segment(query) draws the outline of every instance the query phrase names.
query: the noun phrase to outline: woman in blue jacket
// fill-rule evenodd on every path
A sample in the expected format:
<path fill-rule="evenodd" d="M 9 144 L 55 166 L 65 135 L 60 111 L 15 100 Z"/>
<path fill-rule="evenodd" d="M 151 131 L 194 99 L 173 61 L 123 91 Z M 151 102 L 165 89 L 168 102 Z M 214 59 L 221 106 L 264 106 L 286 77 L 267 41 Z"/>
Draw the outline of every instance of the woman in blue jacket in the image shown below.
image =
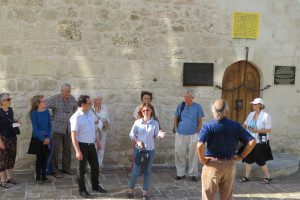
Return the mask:
<path fill-rule="evenodd" d="M 42 95 L 37 95 L 31 98 L 31 108 L 29 113 L 32 124 L 32 136 L 28 151 L 29 154 L 36 154 L 36 181 L 39 183 L 49 183 L 52 181 L 46 177 L 46 173 L 47 161 L 51 148 L 51 142 L 50 142 L 52 130 L 51 118 L 50 113 L 48 109 L 46 109 L 46 98 Z"/>

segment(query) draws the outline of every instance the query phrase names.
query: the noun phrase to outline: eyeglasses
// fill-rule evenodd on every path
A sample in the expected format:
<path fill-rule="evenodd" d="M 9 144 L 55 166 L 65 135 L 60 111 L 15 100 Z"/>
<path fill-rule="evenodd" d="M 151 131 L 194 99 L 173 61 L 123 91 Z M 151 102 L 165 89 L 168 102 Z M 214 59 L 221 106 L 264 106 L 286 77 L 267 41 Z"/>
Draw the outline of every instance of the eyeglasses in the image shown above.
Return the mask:
<path fill-rule="evenodd" d="M 91 105 L 92 103 L 91 102 L 87 102 L 86 105 Z"/>
<path fill-rule="evenodd" d="M 13 98 L 8 98 L 3 101 L 11 101 L 12 99 Z"/>
<path fill-rule="evenodd" d="M 151 109 L 148 108 L 146 109 L 141 110 L 141 112 L 149 112 Z"/>

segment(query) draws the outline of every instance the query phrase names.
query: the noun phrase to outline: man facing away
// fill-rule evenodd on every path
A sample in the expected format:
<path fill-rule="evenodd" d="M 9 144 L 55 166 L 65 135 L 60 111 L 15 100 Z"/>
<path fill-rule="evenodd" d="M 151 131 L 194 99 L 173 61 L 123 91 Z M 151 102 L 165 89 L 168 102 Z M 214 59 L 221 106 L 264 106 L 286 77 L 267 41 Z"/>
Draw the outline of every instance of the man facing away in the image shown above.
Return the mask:
<path fill-rule="evenodd" d="M 198 134 L 202 126 L 202 119 L 204 115 L 202 108 L 199 104 L 193 102 L 194 95 L 192 90 L 187 90 L 184 96 L 184 102 L 180 103 L 177 107 L 174 119 L 173 131 L 176 135 L 175 136 L 175 162 L 177 175 L 175 178 L 176 180 L 180 180 L 184 178 L 185 174 L 187 159 L 188 158 L 189 169 L 188 174 L 190 181 L 197 181 L 198 171 L 198 164 L 199 162 L 196 149 Z"/>
<path fill-rule="evenodd" d="M 228 109 L 226 101 L 219 99 L 212 105 L 212 111 L 214 119 L 204 124 L 199 136 L 197 147 L 200 161 L 204 166 L 202 170 L 202 200 L 214 200 L 218 190 L 219 192 L 220 200 L 229 200 L 233 198 L 233 183 L 236 172 L 236 161 L 242 160 L 254 147 L 256 143 L 254 138 L 238 123 L 226 118 L 226 113 Z M 244 144 L 247 144 L 244 150 L 237 156 L 235 149 L 239 140 Z"/>
<path fill-rule="evenodd" d="M 60 149 L 62 145 L 62 172 L 67 174 L 74 175 L 75 173 L 71 169 L 71 144 L 70 127 L 69 120 L 72 115 L 76 110 L 78 106 L 76 101 L 74 97 L 70 95 L 71 91 L 71 87 L 69 83 L 64 83 L 61 87 L 61 93 L 50 97 L 46 100 L 47 102 L 47 108 L 52 110 L 52 123 L 53 127 L 52 142 L 53 147 L 52 154 L 52 166 L 53 174 L 55 178 L 62 178 L 62 175 L 60 173 L 58 160 Z"/>
<path fill-rule="evenodd" d="M 91 178 L 92 190 L 97 192 L 104 193 L 108 192 L 100 186 L 98 178 L 99 176 L 99 165 L 97 156 L 97 152 L 95 146 L 95 141 L 100 150 L 100 141 L 98 135 L 95 130 L 95 119 L 93 111 L 90 109 L 92 103 L 90 97 L 86 95 L 80 95 L 78 99 L 78 104 L 79 108 L 72 116 L 70 120 L 71 126 L 71 130 L 72 142 L 75 149 L 76 155 L 76 159 L 78 160 L 77 171 L 77 181 L 79 188 L 79 193 L 82 197 L 86 198 L 90 198 L 94 197 L 86 191 L 85 178 L 86 165 L 88 161 L 91 168 Z"/>

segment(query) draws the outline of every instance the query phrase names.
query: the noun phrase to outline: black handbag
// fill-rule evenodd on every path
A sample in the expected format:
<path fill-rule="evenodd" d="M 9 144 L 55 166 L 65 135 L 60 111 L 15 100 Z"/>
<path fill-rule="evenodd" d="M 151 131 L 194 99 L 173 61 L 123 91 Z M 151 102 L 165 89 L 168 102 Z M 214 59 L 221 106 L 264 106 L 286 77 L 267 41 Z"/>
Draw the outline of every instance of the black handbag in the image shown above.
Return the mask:
<path fill-rule="evenodd" d="M 19 128 L 20 127 L 13 127 L 12 130 L 14 134 L 19 135 L 21 134 L 21 132 Z"/>
<path fill-rule="evenodd" d="M 149 160 L 149 152 L 147 150 L 143 149 L 139 149 L 138 152 L 135 157 L 134 160 L 135 163 L 140 166 L 145 165 L 146 167 Z"/>

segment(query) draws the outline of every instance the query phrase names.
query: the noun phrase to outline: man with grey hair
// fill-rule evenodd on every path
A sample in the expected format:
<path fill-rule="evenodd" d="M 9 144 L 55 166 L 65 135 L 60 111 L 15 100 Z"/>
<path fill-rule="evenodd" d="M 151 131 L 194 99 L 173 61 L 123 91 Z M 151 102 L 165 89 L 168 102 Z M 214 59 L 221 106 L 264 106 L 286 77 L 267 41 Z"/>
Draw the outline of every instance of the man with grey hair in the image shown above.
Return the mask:
<path fill-rule="evenodd" d="M 71 145 L 70 124 L 69 120 L 78 107 L 77 103 L 74 96 L 70 95 L 71 90 L 71 86 L 68 82 L 61 85 L 61 93 L 50 97 L 47 100 L 47 108 L 52 110 L 52 122 L 53 126 L 52 143 L 53 147 L 52 154 L 52 166 L 53 174 L 55 178 L 62 178 L 62 175 L 60 173 L 58 160 L 60 149 L 62 145 L 62 172 L 67 174 L 74 175 L 75 173 L 71 169 Z"/>
<path fill-rule="evenodd" d="M 199 132 L 202 126 L 202 119 L 204 115 L 201 105 L 193 102 L 194 94 L 192 90 L 187 90 L 184 96 L 184 102 L 180 103 L 177 107 L 174 119 L 174 123 L 173 131 L 175 134 L 175 162 L 177 175 L 174 179 L 179 180 L 185 178 L 185 174 L 187 159 L 188 158 L 189 169 L 188 172 L 189 179 L 192 181 L 198 181 L 198 162 L 199 164 L 196 148 L 197 141 Z"/>
<path fill-rule="evenodd" d="M 211 200 L 215 199 L 216 193 L 219 191 L 220 200 L 229 200 L 233 198 L 233 183 L 236 171 L 236 161 L 242 160 L 248 154 L 249 154 L 256 144 L 255 139 L 238 123 L 226 118 L 226 113 L 228 109 L 226 101 L 219 99 L 212 105 L 212 112 L 214 117 L 215 118 L 204 124 L 199 136 L 197 147 L 200 161 L 204 166 L 202 169 L 202 174 L 201 178 L 202 182 L 202 200 Z M 238 156 L 235 150 L 238 143 L 240 141 L 247 146 L 245 148 Z"/>

